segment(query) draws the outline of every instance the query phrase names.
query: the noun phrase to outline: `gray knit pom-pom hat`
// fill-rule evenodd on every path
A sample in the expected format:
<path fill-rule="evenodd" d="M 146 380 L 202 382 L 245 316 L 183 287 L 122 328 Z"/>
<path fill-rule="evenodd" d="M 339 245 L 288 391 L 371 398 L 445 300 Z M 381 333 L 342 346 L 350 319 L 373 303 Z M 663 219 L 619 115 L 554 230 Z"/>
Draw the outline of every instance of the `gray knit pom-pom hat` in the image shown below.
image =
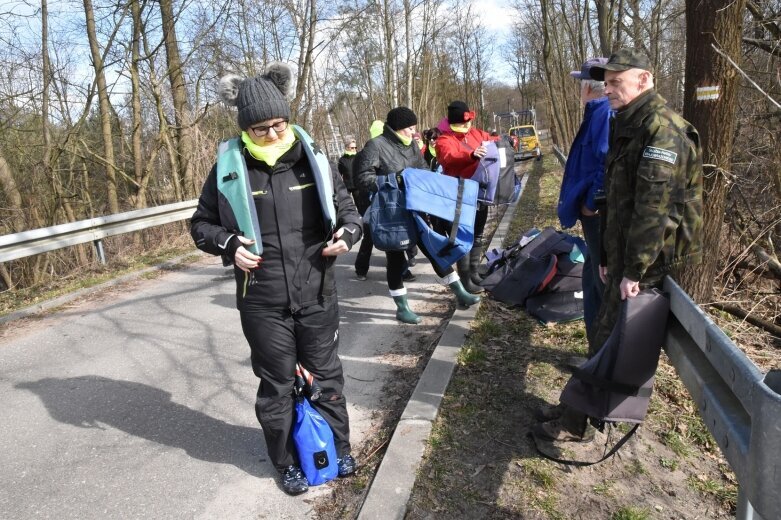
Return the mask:
<path fill-rule="evenodd" d="M 246 130 L 253 124 L 275 118 L 290 118 L 290 108 L 287 98 L 293 94 L 295 89 L 295 83 L 292 69 L 289 65 L 279 62 L 271 62 L 262 75 L 252 78 L 243 78 L 234 74 L 229 74 L 221 78 L 219 82 L 219 93 L 221 98 L 226 104 L 236 106 L 238 110 L 238 124 L 242 130 Z"/>

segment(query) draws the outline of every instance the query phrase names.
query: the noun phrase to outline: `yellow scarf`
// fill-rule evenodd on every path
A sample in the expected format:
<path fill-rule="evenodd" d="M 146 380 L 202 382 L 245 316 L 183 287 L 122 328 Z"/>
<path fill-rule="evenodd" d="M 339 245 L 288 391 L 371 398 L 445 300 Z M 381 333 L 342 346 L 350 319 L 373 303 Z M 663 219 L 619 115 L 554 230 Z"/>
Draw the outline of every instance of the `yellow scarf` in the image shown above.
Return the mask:
<path fill-rule="evenodd" d="M 405 146 L 409 146 L 410 145 L 412 141 L 412 137 L 406 137 L 402 135 L 397 132 L 395 132 L 398 137 Z"/>
<path fill-rule="evenodd" d="M 428 146 L 429 153 L 434 157 L 436 157 L 436 151 L 434 146 L 430 144 Z"/>
<path fill-rule="evenodd" d="M 260 146 L 253 142 L 247 132 L 242 132 L 242 140 L 251 156 L 258 160 L 263 162 L 272 167 L 274 166 L 278 159 L 292 147 L 296 139 L 295 133 L 291 130 L 284 133 L 282 138 L 271 144 Z"/>
<path fill-rule="evenodd" d="M 345 150 L 344 152 L 344 156 L 345 155 L 351 156 L 356 155 L 357 152 L 355 151 Z"/>
<path fill-rule="evenodd" d="M 454 132 L 464 134 L 468 133 L 469 129 L 468 127 L 450 125 L 450 129 Z"/>

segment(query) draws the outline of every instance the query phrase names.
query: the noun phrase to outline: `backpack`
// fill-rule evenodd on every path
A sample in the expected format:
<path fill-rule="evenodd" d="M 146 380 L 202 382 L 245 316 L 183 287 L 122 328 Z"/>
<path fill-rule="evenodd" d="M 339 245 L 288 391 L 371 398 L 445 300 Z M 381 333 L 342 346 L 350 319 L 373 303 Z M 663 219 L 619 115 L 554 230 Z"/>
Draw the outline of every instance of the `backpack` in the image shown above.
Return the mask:
<path fill-rule="evenodd" d="M 411 213 L 407 211 L 405 193 L 399 188 L 396 174 L 377 175 L 378 190 L 374 195 L 370 205 L 365 214 L 364 219 L 371 232 L 371 237 L 375 247 L 382 251 L 406 251 L 417 243 L 417 232 Z"/>

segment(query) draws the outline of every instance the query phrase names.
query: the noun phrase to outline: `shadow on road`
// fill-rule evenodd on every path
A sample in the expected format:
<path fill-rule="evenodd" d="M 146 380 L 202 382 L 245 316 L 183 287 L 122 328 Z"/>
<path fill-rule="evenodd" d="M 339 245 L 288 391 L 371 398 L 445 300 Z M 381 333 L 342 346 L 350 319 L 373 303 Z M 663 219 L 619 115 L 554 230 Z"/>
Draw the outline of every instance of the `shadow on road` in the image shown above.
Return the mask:
<path fill-rule="evenodd" d="M 46 378 L 31 382 L 19 383 L 14 387 L 31 391 L 39 397 L 54 420 L 77 427 L 102 430 L 117 429 L 131 435 L 164 445 L 184 450 L 191 457 L 209 462 L 231 464 L 251 475 L 258 477 L 269 476 L 270 465 L 260 463 L 266 450 L 260 429 L 230 424 L 172 401 L 170 393 L 145 384 L 90 375 L 70 378 Z"/>

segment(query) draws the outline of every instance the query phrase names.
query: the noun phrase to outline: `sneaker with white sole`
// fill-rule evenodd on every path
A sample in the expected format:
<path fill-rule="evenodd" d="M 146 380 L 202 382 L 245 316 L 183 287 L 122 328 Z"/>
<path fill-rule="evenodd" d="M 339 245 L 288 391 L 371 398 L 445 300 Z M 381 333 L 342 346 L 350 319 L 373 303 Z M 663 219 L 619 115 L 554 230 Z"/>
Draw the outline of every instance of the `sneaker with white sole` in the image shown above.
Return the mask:
<path fill-rule="evenodd" d="M 357 464 L 354 458 L 349 454 L 342 457 L 338 458 L 337 457 L 338 476 L 341 478 L 349 476 L 355 473 Z"/>
<path fill-rule="evenodd" d="M 281 482 L 284 492 L 290 495 L 297 495 L 308 491 L 308 482 L 300 467 L 296 465 L 289 465 L 284 471 L 281 478 Z"/>

